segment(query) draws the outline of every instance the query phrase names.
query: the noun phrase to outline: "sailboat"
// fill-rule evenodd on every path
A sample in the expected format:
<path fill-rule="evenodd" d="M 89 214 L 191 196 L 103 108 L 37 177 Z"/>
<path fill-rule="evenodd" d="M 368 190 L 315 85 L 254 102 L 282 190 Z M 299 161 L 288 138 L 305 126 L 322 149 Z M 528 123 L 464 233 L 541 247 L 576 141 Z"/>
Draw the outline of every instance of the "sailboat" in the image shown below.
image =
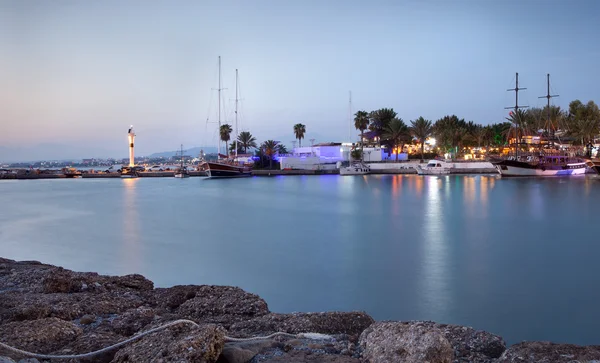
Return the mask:
<path fill-rule="evenodd" d="M 494 162 L 494 165 L 502 176 L 560 176 L 581 175 L 585 174 L 587 166 L 585 160 L 578 158 L 571 157 L 564 153 L 550 153 L 544 152 L 540 149 L 539 155 L 519 156 L 518 151 L 519 140 L 518 133 L 518 125 L 515 123 L 515 156 L 507 159 Z M 548 135 L 550 135 L 550 99 L 557 96 L 550 95 L 550 76 L 548 73 L 547 78 L 547 95 L 540 98 L 547 98 L 548 118 L 547 123 Z M 508 91 L 515 91 L 516 97 L 516 102 L 514 107 L 510 107 L 513 111 L 515 115 L 519 109 L 527 106 L 518 106 L 518 91 L 525 88 L 519 88 L 518 79 L 518 73 L 516 73 L 516 87 Z"/>
<path fill-rule="evenodd" d="M 340 175 L 365 175 L 371 172 L 370 166 L 364 163 L 364 157 L 361 151 L 361 160 L 350 160 L 348 166 L 340 166 L 339 171 Z M 350 90 L 349 95 L 349 111 L 348 109 L 349 121 L 350 125 L 352 122 L 352 95 Z M 349 153 L 351 156 L 351 149 Z"/>
<path fill-rule="evenodd" d="M 189 176 L 189 174 L 186 167 L 184 166 L 183 159 L 183 145 L 181 145 L 180 158 L 181 156 L 180 166 L 179 170 L 174 174 L 174 177 L 177 178 L 188 178 Z"/>
<path fill-rule="evenodd" d="M 209 178 L 221 178 L 244 177 L 251 176 L 252 167 L 240 164 L 236 160 L 237 156 L 238 116 L 238 71 L 236 68 L 236 96 L 235 103 L 236 107 L 235 112 L 235 156 L 231 160 L 230 155 L 222 155 L 218 153 L 218 158 L 216 162 L 205 161 L 200 166 L 205 170 Z M 221 123 L 221 59 L 220 55 L 218 59 L 219 73 L 218 98 L 218 124 L 220 129 Z M 223 156 L 226 158 L 221 158 Z"/>

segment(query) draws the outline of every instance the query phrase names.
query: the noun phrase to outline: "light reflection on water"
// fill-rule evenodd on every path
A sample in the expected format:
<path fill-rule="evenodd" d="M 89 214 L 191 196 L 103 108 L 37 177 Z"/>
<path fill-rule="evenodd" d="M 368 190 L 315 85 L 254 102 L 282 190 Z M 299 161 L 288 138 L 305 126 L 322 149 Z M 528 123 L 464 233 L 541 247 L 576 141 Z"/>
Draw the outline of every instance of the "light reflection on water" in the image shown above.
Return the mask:
<path fill-rule="evenodd" d="M 156 179 L 0 181 L 0 194 L 5 207 L 0 212 L 0 256 L 22 260 L 39 260 L 73 269 L 113 274 L 142 273 L 160 286 L 180 284 L 232 284 L 263 296 L 273 311 L 365 310 L 377 319 L 411 320 L 424 319 L 472 326 L 502 335 L 511 343 L 521 340 L 548 340 L 600 345 L 596 332 L 599 312 L 600 289 L 590 288 L 600 283 L 599 247 L 596 229 L 600 196 L 600 178 L 592 177 L 565 179 L 501 179 L 497 176 L 456 176 L 379 175 L 350 177 L 314 176 L 214 180 L 161 178 Z"/>

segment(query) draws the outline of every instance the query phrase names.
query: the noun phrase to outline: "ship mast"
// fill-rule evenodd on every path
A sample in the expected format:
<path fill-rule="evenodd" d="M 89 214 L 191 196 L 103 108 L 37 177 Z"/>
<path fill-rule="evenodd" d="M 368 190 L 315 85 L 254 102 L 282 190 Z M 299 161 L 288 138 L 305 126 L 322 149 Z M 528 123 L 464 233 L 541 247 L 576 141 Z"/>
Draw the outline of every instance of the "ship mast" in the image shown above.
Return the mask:
<path fill-rule="evenodd" d="M 218 141 L 218 152 L 217 154 L 219 160 L 220 158 L 219 153 L 220 155 L 221 139 L 220 135 L 221 121 L 221 56 L 219 56 L 218 59 L 218 73 L 219 71 L 218 78 Z"/>
<path fill-rule="evenodd" d="M 505 109 L 513 109 L 515 120 L 514 122 L 515 126 L 515 160 L 518 160 L 518 148 L 519 144 L 517 119 L 519 116 L 517 112 L 520 108 L 526 108 L 529 106 L 519 106 L 518 101 L 518 94 L 519 90 L 526 90 L 526 88 L 519 88 L 518 75 L 518 71 L 516 74 L 516 81 L 515 88 L 513 89 L 509 89 L 506 91 L 515 91 L 515 106 L 513 107 L 505 107 Z"/>
<path fill-rule="evenodd" d="M 235 102 L 235 149 L 235 157 L 237 160 L 238 150 L 238 143 L 237 145 L 238 139 L 238 100 L 239 102 L 238 95 L 238 69 L 236 69 L 236 87 L 235 91 L 236 95 Z"/>
<path fill-rule="evenodd" d="M 546 127 L 547 127 L 548 138 L 549 140 L 551 136 L 553 140 L 554 138 L 553 125 L 551 119 L 551 113 L 550 104 L 551 98 L 557 97 L 560 95 L 551 95 L 550 92 L 550 74 L 547 74 L 547 95 L 538 97 L 539 98 L 546 98 L 547 100 L 547 112 L 548 116 L 547 123 Z"/>

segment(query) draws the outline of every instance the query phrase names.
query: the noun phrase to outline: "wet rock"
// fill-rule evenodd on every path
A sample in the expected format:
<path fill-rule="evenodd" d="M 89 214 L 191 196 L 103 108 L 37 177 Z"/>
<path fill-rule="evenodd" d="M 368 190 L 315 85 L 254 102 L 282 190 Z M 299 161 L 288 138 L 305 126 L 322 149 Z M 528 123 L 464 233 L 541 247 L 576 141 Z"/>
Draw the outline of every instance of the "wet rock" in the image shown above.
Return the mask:
<path fill-rule="evenodd" d="M 325 334 L 345 334 L 358 336 L 365 329 L 375 321 L 369 315 L 363 312 L 325 312 L 323 313 L 300 313 L 284 314 L 272 313 L 246 321 L 234 324 L 230 327 L 229 331 L 230 335 L 238 337 L 247 337 L 259 335 L 267 335 L 276 332 L 284 332 L 294 334 L 311 332 Z"/>
<path fill-rule="evenodd" d="M 129 310 L 115 318 L 111 323 L 111 328 L 117 333 L 126 336 L 132 335 L 141 330 L 156 319 L 156 314 L 155 310 L 147 307 L 140 307 L 135 309 Z"/>
<path fill-rule="evenodd" d="M 227 329 L 232 323 L 250 319 L 254 317 L 263 315 L 268 313 L 268 308 L 266 302 L 257 295 L 248 293 L 241 289 L 236 287 L 203 285 L 190 288 L 157 289 L 154 296 L 155 301 L 157 305 L 180 316 L 180 318 L 185 318 L 193 320 L 197 322 L 222 324 Z M 162 304 L 161 299 L 165 297 L 166 302 Z"/>
<path fill-rule="evenodd" d="M 589 362 L 600 361 L 600 346 L 581 346 L 569 344 L 561 344 L 546 342 L 523 342 L 510 346 L 497 361 L 499 363 L 517 363 L 560 363 Z"/>
<path fill-rule="evenodd" d="M 36 353 L 48 353 L 56 351 L 75 339 L 82 334 L 82 329 L 71 322 L 66 321 L 55 318 L 48 318 L 31 321 L 19 322 L 14 322 L 0 325 L 0 336 L 5 343 L 16 348 Z"/>
<path fill-rule="evenodd" d="M 95 316 L 90 314 L 87 314 L 83 316 L 79 319 L 80 324 L 87 325 L 91 324 L 95 322 L 96 318 Z"/>
<path fill-rule="evenodd" d="M 15 361 L 10 358 L 4 356 L 0 356 L 0 363 L 16 363 Z"/>
<path fill-rule="evenodd" d="M 260 357 L 260 360 L 255 359 L 251 361 L 252 363 L 256 362 L 277 363 L 275 362 L 298 363 L 308 362 L 321 363 L 361 363 L 360 359 L 343 355 L 331 355 L 326 353 L 300 350 L 293 350 L 287 353 L 267 355 Z"/>
<path fill-rule="evenodd" d="M 440 324 L 433 322 L 411 322 L 416 324 L 420 324 L 425 327 L 439 329 L 452 346 L 454 351 L 454 362 L 486 363 L 494 361 L 494 358 L 498 358 L 506 349 L 506 345 L 503 339 L 499 336 L 483 331 L 479 331 L 469 327 L 460 326 L 456 325 Z"/>
<path fill-rule="evenodd" d="M 370 363 L 399 362 L 408 363 L 451 363 L 453 359 L 453 350 L 451 345 L 440 330 L 422 323 L 386 322 L 378 322 L 373 324 L 360 335 L 360 344 L 363 350 L 363 361 Z"/>
<path fill-rule="evenodd" d="M 113 363 L 134 362 L 204 362 L 209 363 L 216 362 L 224 346 L 224 338 L 225 332 L 222 328 L 215 325 L 205 325 L 198 327 L 193 327 L 189 325 L 177 325 L 149 335 L 119 350 L 112 361 Z"/>

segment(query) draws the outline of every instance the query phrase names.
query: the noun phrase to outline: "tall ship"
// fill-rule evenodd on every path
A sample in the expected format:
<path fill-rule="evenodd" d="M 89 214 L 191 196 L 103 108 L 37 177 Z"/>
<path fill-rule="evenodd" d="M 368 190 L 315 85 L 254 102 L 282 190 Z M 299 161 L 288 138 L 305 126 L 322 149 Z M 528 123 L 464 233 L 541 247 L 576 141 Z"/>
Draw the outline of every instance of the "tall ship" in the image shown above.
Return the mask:
<path fill-rule="evenodd" d="M 236 84 L 235 115 L 235 152 L 232 158 L 227 150 L 225 151 L 229 154 L 223 155 L 219 151 L 217 161 L 213 162 L 209 161 L 205 161 L 200 164 L 200 168 L 206 171 L 208 178 L 222 178 L 245 177 L 251 176 L 252 170 L 251 166 L 241 164 L 236 161 L 237 157 L 238 119 L 238 71 L 236 68 Z M 218 62 L 219 73 L 218 96 L 218 125 L 220 130 L 221 124 L 221 90 L 223 89 L 221 85 L 221 58 L 219 55 Z"/>
<path fill-rule="evenodd" d="M 541 138 L 539 153 L 535 155 L 519 155 L 519 125 L 515 120 L 515 151 L 514 156 L 501 160 L 492 162 L 502 176 L 510 177 L 525 176 L 562 176 L 581 175 L 585 174 L 587 166 L 585 160 L 580 158 L 570 156 L 567 154 L 558 150 L 552 151 L 542 151 Z M 551 135 L 550 99 L 558 95 L 550 95 L 550 82 L 548 73 L 547 78 L 547 95 L 540 98 L 547 98 L 547 102 L 548 119 L 546 124 L 547 128 L 547 135 Z M 515 117 L 519 117 L 518 110 L 528 106 L 519 106 L 518 101 L 518 91 L 526 88 L 519 88 L 518 77 L 518 73 L 516 73 L 516 87 L 507 91 L 515 91 L 515 107 L 508 107 L 514 110 Z"/>

